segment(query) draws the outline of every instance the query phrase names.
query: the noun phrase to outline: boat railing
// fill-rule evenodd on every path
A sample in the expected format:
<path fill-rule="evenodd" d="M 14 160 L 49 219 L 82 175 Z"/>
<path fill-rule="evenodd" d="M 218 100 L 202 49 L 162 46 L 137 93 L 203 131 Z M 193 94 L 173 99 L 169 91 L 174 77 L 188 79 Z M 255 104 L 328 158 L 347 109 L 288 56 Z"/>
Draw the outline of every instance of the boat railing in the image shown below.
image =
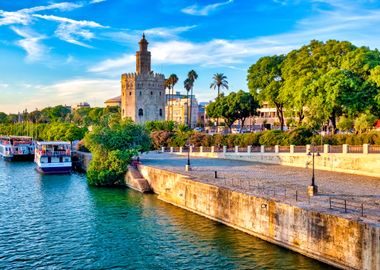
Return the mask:
<path fill-rule="evenodd" d="M 71 152 L 70 150 L 60 151 L 49 151 L 39 150 L 37 151 L 40 156 L 71 156 Z"/>

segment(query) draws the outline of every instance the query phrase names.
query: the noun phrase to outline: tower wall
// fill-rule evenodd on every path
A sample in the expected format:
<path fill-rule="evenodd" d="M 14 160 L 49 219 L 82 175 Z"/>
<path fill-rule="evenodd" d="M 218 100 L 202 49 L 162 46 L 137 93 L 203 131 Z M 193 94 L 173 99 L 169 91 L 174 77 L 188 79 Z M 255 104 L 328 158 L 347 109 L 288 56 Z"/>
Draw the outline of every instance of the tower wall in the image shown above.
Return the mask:
<path fill-rule="evenodd" d="M 139 43 L 141 50 L 136 52 L 136 73 L 123 74 L 121 78 L 122 100 L 122 118 L 130 117 L 135 123 L 143 123 L 147 121 L 160 120 L 165 120 L 165 78 L 163 74 L 156 74 L 151 71 L 151 54 L 147 49 L 148 43 L 143 34 L 143 37 Z"/>

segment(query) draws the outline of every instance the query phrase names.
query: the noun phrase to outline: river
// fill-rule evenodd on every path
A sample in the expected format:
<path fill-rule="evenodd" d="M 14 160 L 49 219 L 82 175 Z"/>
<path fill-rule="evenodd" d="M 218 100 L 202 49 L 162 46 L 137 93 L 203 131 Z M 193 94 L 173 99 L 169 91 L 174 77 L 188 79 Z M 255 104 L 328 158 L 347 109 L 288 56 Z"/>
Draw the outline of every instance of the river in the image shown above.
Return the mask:
<path fill-rule="evenodd" d="M 301 255 L 276 246 L 236 230 L 160 201 L 155 195 L 143 195 L 129 189 L 103 188 L 88 187 L 84 174 L 58 175 L 41 175 L 35 171 L 33 162 L 7 162 L 0 160 L 0 269 L 159 269 L 333 269 L 326 265 Z"/>

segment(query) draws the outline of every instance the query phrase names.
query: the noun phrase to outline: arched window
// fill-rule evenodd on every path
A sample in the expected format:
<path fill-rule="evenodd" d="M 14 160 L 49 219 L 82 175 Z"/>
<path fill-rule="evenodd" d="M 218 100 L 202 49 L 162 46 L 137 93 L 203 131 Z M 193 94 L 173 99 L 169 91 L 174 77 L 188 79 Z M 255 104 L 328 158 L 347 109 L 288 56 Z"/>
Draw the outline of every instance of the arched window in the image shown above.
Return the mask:
<path fill-rule="evenodd" d="M 153 94 L 152 90 L 151 92 L 150 92 L 152 96 Z"/>
<path fill-rule="evenodd" d="M 162 111 L 163 113 L 162 109 L 159 109 L 159 115 L 162 116 Z"/>
<path fill-rule="evenodd" d="M 138 112 L 139 117 L 140 116 L 143 116 L 143 110 L 141 107 Z"/>
<path fill-rule="evenodd" d="M 142 94 L 141 90 L 139 93 L 140 97 Z"/>
<path fill-rule="evenodd" d="M 129 92 L 129 95 L 132 95 L 132 92 Z"/>

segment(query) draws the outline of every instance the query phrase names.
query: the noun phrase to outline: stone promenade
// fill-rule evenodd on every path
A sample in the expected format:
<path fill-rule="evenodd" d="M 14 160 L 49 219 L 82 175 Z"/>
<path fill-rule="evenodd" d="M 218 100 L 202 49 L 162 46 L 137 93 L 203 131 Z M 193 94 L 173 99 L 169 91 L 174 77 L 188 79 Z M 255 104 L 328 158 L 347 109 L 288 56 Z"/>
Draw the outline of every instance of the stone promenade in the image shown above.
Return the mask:
<path fill-rule="evenodd" d="M 307 169 L 242 161 L 191 157 L 191 171 L 186 172 L 187 156 L 180 156 L 168 153 L 161 153 L 152 152 L 141 155 L 141 160 L 144 165 L 157 167 L 190 176 L 195 180 L 235 190 L 244 193 L 269 197 L 275 200 L 323 212 L 328 212 L 348 218 L 357 219 L 380 225 L 380 178 L 371 177 L 315 170 L 315 177 L 319 190 L 319 195 L 315 197 L 307 197 L 306 192 L 307 186 L 311 184 L 312 169 Z M 218 174 L 215 179 L 215 170 Z"/>

